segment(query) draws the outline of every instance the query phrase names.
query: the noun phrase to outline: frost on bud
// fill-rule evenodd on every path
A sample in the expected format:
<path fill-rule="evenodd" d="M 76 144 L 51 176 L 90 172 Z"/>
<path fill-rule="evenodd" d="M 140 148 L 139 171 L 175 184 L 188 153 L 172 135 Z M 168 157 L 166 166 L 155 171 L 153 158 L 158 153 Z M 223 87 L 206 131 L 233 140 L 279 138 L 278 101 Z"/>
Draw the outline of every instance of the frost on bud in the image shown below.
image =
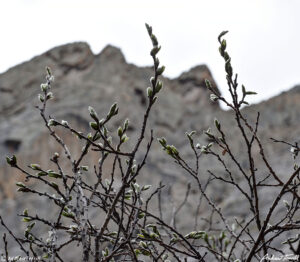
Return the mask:
<path fill-rule="evenodd" d="M 46 92 L 47 91 L 49 87 L 47 83 L 42 83 L 40 86 L 42 92 Z"/>
<path fill-rule="evenodd" d="M 111 107 L 109 113 L 108 114 L 108 118 L 110 118 L 118 113 L 117 103 L 114 103 Z"/>
<path fill-rule="evenodd" d="M 47 79 L 51 82 L 54 82 L 54 76 L 52 75 Z"/>
<path fill-rule="evenodd" d="M 69 126 L 67 121 L 63 120 L 62 119 L 61 123 L 63 126 L 68 127 Z"/>
<path fill-rule="evenodd" d="M 148 87 L 147 90 L 147 95 L 149 98 L 152 97 L 153 93 L 153 89 L 150 87 Z"/>
<path fill-rule="evenodd" d="M 15 167 L 17 163 L 17 159 L 15 155 L 14 155 L 11 157 L 6 156 L 6 160 L 8 164 L 12 167 Z"/>
<path fill-rule="evenodd" d="M 165 66 L 161 66 L 161 67 L 157 69 L 157 74 L 160 75 L 164 72 L 165 68 Z"/>
<path fill-rule="evenodd" d="M 50 100 L 54 98 L 54 96 L 52 92 L 49 92 L 46 96 L 46 100 Z"/>
<path fill-rule="evenodd" d="M 41 171 L 41 169 L 40 165 L 36 164 L 31 164 L 30 167 L 32 170 L 36 170 Z"/>
<path fill-rule="evenodd" d="M 40 94 L 38 94 L 38 97 L 41 103 L 42 102 L 43 104 L 44 100 L 44 96 Z"/>
<path fill-rule="evenodd" d="M 214 102 L 218 100 L 219 99 L 215 94 L 211 94 L 210 96 L 210 100 Z"/>
<path fill-rule="evenodd" d="M 98 122 L 98 116 L 96 112 L 93 107 L 89 106 L 88 109 L 91 117 L 97 122 Z"/>
<path fill-rule="evenodd" d="M 50 119 L 48 122 L 48 126 L 56 126 L 57 124 L 57 123 L 54 119 Z"/>

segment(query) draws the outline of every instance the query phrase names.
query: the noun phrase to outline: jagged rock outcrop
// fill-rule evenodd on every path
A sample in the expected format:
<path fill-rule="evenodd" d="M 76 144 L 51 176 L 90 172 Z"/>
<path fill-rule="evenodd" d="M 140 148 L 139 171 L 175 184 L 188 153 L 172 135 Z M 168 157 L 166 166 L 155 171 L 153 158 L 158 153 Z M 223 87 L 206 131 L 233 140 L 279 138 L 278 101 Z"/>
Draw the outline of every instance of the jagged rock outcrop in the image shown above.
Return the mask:
<path fill-rule="evenodd" d="M 110 128 L 117 128 L 125 118 L 129 118 L 131 127 L 128 134 L 132 144 L 136 141 L 147 100 L 145 92 L 152 72 L 151 68 L 146 67 L 142 68 L 127 63 L 120 49 L 108 45 L 99 55 L 94 55 L 86 43 L 74 43 L 55 48 L 22 64 L 15 67 L 0 75 L 0 211 L 6 213 L 8 223 L 15 226 L 16 230 L 23 229 L 14 212 L 22 210 L 25 206 L 33 209 L 39 208 L 41 204 L 45 206 L 44 213 L 47 213 L 47 200 L 36 201 L 31 196 L 23 197 L 16 193 L 15 182 L 24 179 L 15 170 L 8 167 L 5 162 L 5 154 L 16 154 L 20 163 L 25 166 L 30 163 L 39 163 L 49 166 L 49 157 L 59 149 L 50 137 L 34 105 L 38 103 L 37 95 L 40 91 L 39 85 L 43 80 L 45 66 L 50 66 L 55 76 L 53 91 L 56 98 L 49 103 L 48 114 L 68 121 L 70 125 L 86 133 L 89 129 L 88 105 L 93 106 L 99 115 L 105 115 L 113 102 L 118 102 L 120 113 Z M 212 103 L 209 99 L 209 91 L 205 88 L 204 79 L 209 78 L 216 89 L 218 89 L 207 66 L 202 65 L 191 69 L 175 79 L 163 78 L 164 88 L 150 118 L 149 128 L 154 128 L 155 137 L 166 137 L 169 143 L 177 146 L 185 157 L 192 157 L 185 135 L 186 131 L 197 130 L 199 135 L 213 123 L 213 119 L 217 117 L 228 132 L 228 137 L 232 143 L 234 152 L 241 160 L 246 158 L 234 120 L 230 112 L 222 110 L 217 103 Z M 287 175 L 287 170 L 291 170 L 292 161 L 285 146 L 271 143 L 268 138 L 274 137 L 292 141 L 299 138 L 300 87 L 298 86 L 291 90 L 262 103 L 245 108 L 244 111 L 250 119 L 255 120 L 256 111 L 261 111 L 261 121 L 259 132 L 266 146 L 266 153 L 270 161 L 283 178 Z M 143 182 L 157 185 L 162 179 L 163 183 L 172 185 L 171 195 L 177 202 L 183 198 L 185 189 L 183 185 L 189 180 L 177 166 L 162 152 L 158 143 L 154 143 L 153 148 L 142 176 Z M 223 194 L 213 194 L 214 199 L 223 206 L 228 214 L 244 217 L 250 212 L 248 207 L 237 206 L 235 193 L 217 183 L 211 191 L 218 190 Z M 203 157 L 200 163 L 204 182 L 207 175 L 206 169 L 211 169 L 222 175 L 223 168 L 212 159 Z M 76 138 L 62 130 L 60 134 L 70 146 L 72 152 L 78 155 L 82 146 Z M 184 212 L 193 215 L 196 209 L 197 198 L 192 196 Z M 91 159 L 85 160 L 86 164 L 92 164 L 98 159 L 95 154 Z M 187 226 L 183 218 L 177 221 L 183 229 Z M 271 193 L 265 196 L 266 201 L 272 197 Z M 201 136 L 200 141 L 204 143 L 205 139 Z M 259 150 L 255 153 L 259 159 Z M 230 163 L 228 168 L 235 168 Z M 196 196 L 198 191 L 191 191 Z"/>

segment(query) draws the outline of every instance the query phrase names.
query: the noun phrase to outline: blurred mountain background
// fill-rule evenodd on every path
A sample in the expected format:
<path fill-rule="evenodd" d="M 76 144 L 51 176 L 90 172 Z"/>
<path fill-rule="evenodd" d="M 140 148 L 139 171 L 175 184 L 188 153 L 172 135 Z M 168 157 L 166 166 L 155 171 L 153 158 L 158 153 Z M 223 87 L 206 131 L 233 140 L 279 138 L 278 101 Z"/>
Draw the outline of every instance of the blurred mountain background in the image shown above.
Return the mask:
<path fill-rule="evenodd" d="M 151 67 L 141 67 L 128 63 L 119 48 L 109 45 L 95 56 L 86 42 L 76 42 L 54 48 L 39 56 L 12 68 L 0 75 L 0 209 L 8 225 L 16 232 L 20 233 L 25 229 L 16 214 L 27 208 L 33 213 L 37 211 L 41 216 L 52 217 L 54 213 L 47 199 L 40 198 L 16 192 L 15 182 L 24 180 L 24 176 L 7 165 L 5 159 L 6 154 L 16 154 L 19 163 L 27 170 L 30 163 L 39 163 L 46 169 L 54 168 L 48 159 L 56 152 L 64 154 L 50 137 L 35 105 L 39 104 L 37 96 L 40 91 L 40 85 L 44 80 L 46 66 L 50 66 L 56 78 L 52 90 L 55 98 L 49 102 L 47 114 L 53 116 L 59 120 L 66 120 L 72 127 L 85 133 L 90 133 L 88 105 L 93 106 L 100 117 L 105 116 L 113 102 L 119 102 L 119 114 L 109 127 L 110 132 L 116 130 L 127 117 L 131 121 L 128 133 L 130 140 L 129 146 L 135 143 L 141 126 L 143 114 L 147 102 L 146 91 L 152 72 Z M 194 67 L 175 78 L 163 78 L 164 87 L 151 114 L 149 128 L 145 136 L 149 138 L 150 128 L 154 129 L 155 138 L 165 136 L 170 144 L 174 144 L 186 159 L 192 159 L 193 155 L 184 133 L 196 130 L 196 140 L 203 144 L 208 143 L 202 132 L 213 125 L 214 118 L 219 119 L 232 146 L 232 151 L 241 162 L 243 167 L 247 168 L 247 153 L 235 123 L 232 112 L 223 110 L 218 103 L 211 102 L 209 98 L 210 92 L 205 88 L 204 80 L 209 79 L 218 91 L 218 88 L 207 65 L 200 65 Z M 292 171 L 293 161 L 289 149 L 283 145 L 274 143 L 269 139 L 272 137 L 292 142 L 300 138 L 300 85 L 293 87 L 288 91 L 260 103 L 245 107 L 243 112 L 251 122 L 255 121 L 257 111 L 262 113 L 258 132 L 265 146 L 267 158 L 275 169 L 285 181 Z M 152 184 L 155 188 L 161 182 L 167 186 L 163 195 L 163 210 L 168 218 L 176 206 L 184 199 L 187 183 L 193 181 L 175 165 L 161 149 L 159 143 L 155 141 L 146 166 L 141 175 L 140 182 L 144 184 Z M 207 189 L 208 193 L 223 210 L 226 216 L 244 218 L 249 215 L 249 208 L 231 187 L 216 181 Z M 190 221 L 186 217 L 195 216 L 199 194 L 192 184 L 191 194 L 186 205 L 178 217 L 178 225 L 184 231 L 192 230 Z M 208 169 L 221 176 L 225 174 L 223 168 L 213 159 L 204 155 L 200 159 L 201 178 L 204 184 L 208 177 Z M 58 128 L 58 132 L 68 145 L 75 156 L 79 154 L 83 145 L 77 138 L 66 131 Z M 259 149 L 255 147 L 254 152 L 259 178 L 267 174 L 259 155 Z M 274 199 L 274 191 L 261 191 L 262 213 L 267 212 L 263 206 Z M 92 157 L 84 159 L 84 164 L 93 166 L 100 156 L 93 152 Z M 229 168 L 238 176 L 235 167 L 225 155 Z M 204 218 L 208 215 L 204 205 L 200 212 L 200 217 Z M 87 174 L 86 180 L 94 181 L 92 172 Z M 142 157 L 146 147 L 144 143 L 144 148 L 138 156 L 138 160 Z M 0 235 L 5 231 L 0 227 Z M 284 208 L 276 212 L 284 212 Z M 75 255 L 72 251 L 70 259 Z M 240 180 L 241 186 L 245 182 Z"/>

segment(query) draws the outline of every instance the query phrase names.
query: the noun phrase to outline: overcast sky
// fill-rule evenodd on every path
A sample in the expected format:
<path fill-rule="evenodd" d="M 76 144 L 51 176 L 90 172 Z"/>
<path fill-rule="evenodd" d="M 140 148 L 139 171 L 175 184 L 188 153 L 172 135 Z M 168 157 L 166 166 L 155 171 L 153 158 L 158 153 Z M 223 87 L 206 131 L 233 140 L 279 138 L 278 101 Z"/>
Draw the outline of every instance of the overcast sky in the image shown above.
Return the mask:
<path fill-rule="evenodd" d="M 165 75 L 175 77 L 194 66 L 204 63 L 208 65 L 223 94 L 227 92 L 223 62 L 218 52 L 217 35 L 224 30 L 230 30 L 226 37 L 234 71 L 239 73 L 240 81 L 249 90 L 255 91 L 260 94 L 249 102 L 257 102 L 275 95 L 300 83 L 300 0 L 187 0 L 183 1 L 169 0 L 133 1 L 117 0 L 0 0 L 0 8 L 1 39 L 0 46 L 0 72 L 4 72 L 9 68 L 42 53 L 55 46 L 76 41 L 85 41 L 89 43 L 94 53 L 98 53 L 109 43 L 121 48 L 128 62 L 140 65 L 151 65 L 151 59 L 149 55 L 150 43 L 144 25 L 145 21 L 152 25 L 162 47 L 159 58 L 166 67 Z"/>

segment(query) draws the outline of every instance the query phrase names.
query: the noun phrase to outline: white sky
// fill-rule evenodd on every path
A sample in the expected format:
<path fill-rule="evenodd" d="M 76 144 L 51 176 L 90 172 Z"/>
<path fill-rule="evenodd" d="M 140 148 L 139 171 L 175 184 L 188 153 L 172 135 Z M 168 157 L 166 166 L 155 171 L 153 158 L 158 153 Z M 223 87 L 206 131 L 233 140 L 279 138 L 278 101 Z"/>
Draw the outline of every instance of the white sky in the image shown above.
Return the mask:
<path fill-rule="evenodd" d="M 230 30 L 226 37 L 234 70 L 239 73 L 239 82 L 244 84 L 248 90 L 260 93 L 249 102 L 257 102 L 275 95 L 300 83 L 300 0 L 187 0 L 183 1 L 171 0 L 132 1 L 118 0 L 0 0 L 0 23 L 1 27 L 0 58 L 0 72 L 4 72 L 9 68 L 42 53 L 55 46 L 75 41 L 85 41 L 89 43 L 94 53 L 98 53 L 109 43 L 121 48 L 128 62 L 140 65 L 151 65 L 151 59 L 149 55 L 150 43 L 144 26 L 145 22 L 151 24 L 162 47 L 159 58 L 166 67 L 165 76 L 174 77 L 196 65 L 204 63 L 208 65 L 223 94 L 227 91 L 223 62 L 218 52 L 217 35 L 224 30 Z"/>

